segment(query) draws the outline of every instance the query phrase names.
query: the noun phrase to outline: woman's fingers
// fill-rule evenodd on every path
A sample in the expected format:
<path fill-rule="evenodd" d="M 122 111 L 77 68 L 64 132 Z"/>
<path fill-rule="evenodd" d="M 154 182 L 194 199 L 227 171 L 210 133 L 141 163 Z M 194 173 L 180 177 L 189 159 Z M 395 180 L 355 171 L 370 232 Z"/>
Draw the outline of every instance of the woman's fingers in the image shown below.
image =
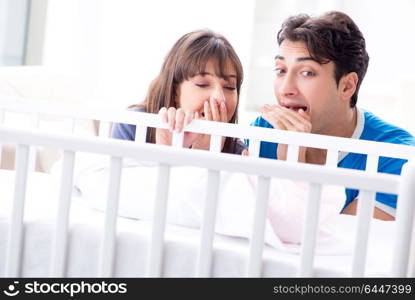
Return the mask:
<path fill-rule="evenodd" d="M 220 115 L 220 121 L 223 122 L 228 122 L 227 108 L 226 107 L 225 101 L 221 101 L 219 105 Z"/>
<path fill-rule="evenodd" d="M 179 133 L 183 130 L 184 124 L 183 125 L 185 118 L 185 113 L 183 109 L 180 108 L 176 110 L 175 119 L 175 125 L 174 130 L 178 133 Z"/>
<path fill-rule="evenodd" d="M 194 118 L 195 118 L 195 114 L 191 111 L 189 110 L 185 110 L 185 115 L 184 126 L 185 126 L 191 123 Z"/>
<path fill-rule="evenodd" d="M 193 116 L 193 112 L 189 110 L 184 110 L 179 108 L 176 112 L 176 125 L 175 129 L 177 133 L 179 133 L 183 131 L 184 127 L 192 122 Z"/>
<path fill-rule="evenodd" d="M 212 119 L 212 113 L 210 107 L 209 101 L 205 101 L 204 104 L 204 110 L 205 120 L 207 120 L 211 121 Z"/>
<path fill-rule="evenodd" d="M 168 123 L 169 131 L 172 132 L 173 132 L 175 125 L 176 109 L 173 107 L 169 107 L 167 111 Z"/>
<path fill-rule="evenodd" d="M 218 106 L 219 103 L 218 102 L 216 98 L 211 97 L 209 101 L 210 107 L 210 109 L 212 113 L 212 120 L 215 121 L 220 121 L 220 112 Z"/>
<path fill-rule="evenodd" d="M 159 115 L 162 121 L 166 123 L 168 122 L 167 109 L 166 107 L 162 107 L 159 111 L 158 115 Z"/>

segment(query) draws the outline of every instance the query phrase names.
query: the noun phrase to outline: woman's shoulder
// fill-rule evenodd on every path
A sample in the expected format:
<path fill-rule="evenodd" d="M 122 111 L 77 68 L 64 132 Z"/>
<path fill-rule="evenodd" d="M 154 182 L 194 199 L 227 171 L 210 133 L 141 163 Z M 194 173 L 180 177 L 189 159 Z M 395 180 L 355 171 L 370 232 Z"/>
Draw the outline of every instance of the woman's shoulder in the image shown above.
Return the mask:
<path fill-rule="evenodd" d="M 131 124 L 119 123 L 115 123 L 113 126 L 111 136 L 113 138 L 127 140 L 134 140 L 135 138 L 135 132 L 136 126 Z M 141 112 L 145 112 L 145 108 L 144 107 L 136 106 L 131 106 L 127 108 L 128 111 Z"/>
<path fill-rule="evenodd" d="M 127 108 L 128 111 L 143 112 L 145 112 L 145 110 L 146 112 L 145 107 L 141 106 L 131 106 Z"/>

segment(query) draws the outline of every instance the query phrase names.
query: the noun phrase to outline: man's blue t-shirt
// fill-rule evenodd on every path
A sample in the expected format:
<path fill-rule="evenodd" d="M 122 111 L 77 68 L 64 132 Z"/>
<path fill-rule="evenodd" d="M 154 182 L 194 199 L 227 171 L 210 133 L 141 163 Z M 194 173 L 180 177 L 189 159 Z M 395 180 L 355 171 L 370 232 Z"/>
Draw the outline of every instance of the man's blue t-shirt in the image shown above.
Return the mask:
<path fill-rule="evenodd" d="M 404 130 L 388 123 L 382 120 L 373 114 L 367 111 L 362 111 L 358 109 L 358 120 L 355 132 L 352 137 L 366 140 L 393 143 L 398 144 L 411 145 L 415 146 L 415 139 L 411 134 Z M 338 167 L 345 168 L 364 170 L 366 165 L 367 154 L 348 153 L 343 157 L 339 157 Z M 403 164 L 407 162 L 407 160 L 393 158 L 379 157 L 378 172 L 400 175 Z M 260 153 L 260 157 L 276 159 L 277 143 L 261 142 Z M 396 208 L 397 196 L 392 194 L 376 193 L 376 201 L 393 208 Z M 358 196 L 358 190 L 350 189 L 345 188 L 346 198 L 345 207 Z M 272 128 L 274 127 L 261 117 L 258 117 L 251 125 L 261 127 Z"/>

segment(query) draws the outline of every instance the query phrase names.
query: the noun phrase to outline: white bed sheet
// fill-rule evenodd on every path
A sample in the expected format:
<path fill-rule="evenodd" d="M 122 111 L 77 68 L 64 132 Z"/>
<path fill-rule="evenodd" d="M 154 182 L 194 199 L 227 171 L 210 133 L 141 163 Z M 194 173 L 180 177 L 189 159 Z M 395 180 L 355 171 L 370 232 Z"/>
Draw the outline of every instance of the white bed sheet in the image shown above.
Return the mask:
<path fill-rule="evenodd" d="M 22 277 L 36 277 L 47 276 L 49 265 L 54 224 L 53 216 L 56 210 L 56 190 L 58 186 L 57 178 L 41 173 L 29 173 L 25 212 L 25 228 L 22 271 Z M 74 197 L 71 212 L 71 223 L 66 277 L 93 277 L 97 275 L 99 253 L 103 224 L 103 214 L 86 206 L 79 197 Z M 139 277 L 145 275 L 150 226 L 149 222 L 119 217 L 118 220 L 116 254 L 116 265 L 114 277 Z M 163 270 L 163 277 L 192 277 L 195 270 L 199 237 L 199 230 L 168 224 L 166 230 L 166 243 Z M 235 277 L 244 276 L 249 244 L 248 239 L 215 234 L 214 255 L 212 273 L 213 277 Z M 374 220 L 371 227 L 366 276 L 387 276 L 391 266 L 394 231 L 394 223 Z M 14 171 L 0 170 L 0 276 L 4 276 L 9 220 L 10 204 L 13 193 Z M 296 276 L 300 259 L 300 255 L 264 246 L 263 277 L 291 277 Z M 315 277 L 346 277 L 351 275 L 352 255 L 316 255 L 315 260 Z M 356 226 L 355 217 L 339 215 L 333 222 L 350 242 L 349 248 L 353 249 L 352 236 Z"/>

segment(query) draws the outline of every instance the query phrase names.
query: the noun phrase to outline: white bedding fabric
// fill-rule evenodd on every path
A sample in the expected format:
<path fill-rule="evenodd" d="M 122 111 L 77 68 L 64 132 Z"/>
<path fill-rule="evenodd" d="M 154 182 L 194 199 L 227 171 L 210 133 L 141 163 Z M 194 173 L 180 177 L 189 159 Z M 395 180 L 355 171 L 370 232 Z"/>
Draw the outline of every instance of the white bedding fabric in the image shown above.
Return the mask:
<path fill-rule="evenodd" d="M 266 222 L 265 242 L 277 249 L 292 252 L 299 252 L 302 234 L 308 187 L 308 183 L 274 178 L 271 182 L 268 215 Z M 232 236 L 250 238 L 253 219 L 254 208 L 256 201 L 256 178 L 242 173 L 232 173 L 221 171 L 217 214 L 216 219 L 216 233 Z M 171 167 L 167 219 L 168 223 L 194 228 L 201 228 L 207 183 L 207 170 L 193 167 L 181 166 Z M 156 186 L 158 171 L 157 166 L 151 163 L 126 159 L 123 164 L 119 210 L 119 215 L 136 219 L 151 220 L 156 192 L 160 188 Z M 91 207 L 101 211 L 105 211 L 107 190 L 109 169 L 107 157 L 82 153 L 77 156 L 77 167 L 75 171 L 74 184 L 87 204 Z M 351 250 L 333 225 L 333 217 L 337 216 L 343 205 L 345 196 L 343 187 L 337 186 L 324 186 L 322 192 L 317 245 L 316 253 L 325 254 L 349 254 Z M 53 172 L 58 173 L 59 165 Z"/>
<path fill-rule="evenodd" d="M 46 174 L 30 173 L 28 181 L 25 215 L 25 228 L 22 275 L 26 277 L 46 276 L 48 272 L 55 213 L 57 178 Z M 103 213 L 85 206 L 85 199 L 74 197 L 71 212 L 70 242 L 68 249 L 67 277 L 85 277 L 97 275 L 99 250 L 103 224 Z M 119 217 L 118 222 L 118 233 L 116 249 L 116 266 L 114 276 L 121 277 L 135 277 L 144 276 L 145 272 L 148 238 L 150 230 L 149 222 Z M 166 243 L 163 276 L 170 277 L 184 277 L 193 276 L 197 257 L 197 244 L 199 240 L 199 230 L 168 224 L 166 230 Z M 212 275 L 216 277 L 233 277 L 244 276 L 246 259 L 249 247 L 247 239 L 216 234 L 214 244 L 215 254 Z M 394 223 L 376 221 L 372 222 L 367 265 L 367 276 L 386 276 L 389 271 L 392 252 Z M 280 250 L 267 246 L 264 249 L 263 277 L 287 277 L 296 276 L 300 256 L 295 253 L 290 253 L 284 249 Z M 0 203 L 0 274 L 4 274 L 10 206 L 13 190 L 14 172 L 0 170 L 0 195 L 2 195 Z M 351 254 L 326 255 L 317 255 L 315 259 L 315 276 L 326 277 L 349 276 L 352 258 Z M 343 240 L 351 250 L 353 244 L 351 238 L 356 226 L 355 217 L 338 215 L 332 223 L 343 236 Z"/>

